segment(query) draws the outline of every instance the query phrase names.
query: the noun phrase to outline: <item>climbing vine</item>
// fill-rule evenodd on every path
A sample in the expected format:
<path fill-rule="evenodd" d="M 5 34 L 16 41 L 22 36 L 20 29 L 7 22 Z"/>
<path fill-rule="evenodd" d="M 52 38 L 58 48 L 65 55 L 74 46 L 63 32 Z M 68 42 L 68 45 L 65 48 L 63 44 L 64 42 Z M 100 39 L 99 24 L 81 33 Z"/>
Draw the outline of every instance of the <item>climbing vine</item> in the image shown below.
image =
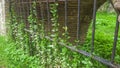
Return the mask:
<path fill-rule="evenodd" d="M 59 43 L 59 42 L 64 44 L 67 45 L 73 45 L 69 42 L 68 41 L 70 37 L 67 35 L 69 35 L 67 26 L 63 27 L 64 31 L 63 35 L 61 35 L 65 38 L 58 37 L 60 36 L 59 30 L 58 13 L 58 9 L 59 3 L 57 2 L 50 4 L 51 22 L 52 29 L 49 35 L 47 36 L 46 37 L 45 22 L 45 18 L 41 18 L 39 19 L 37 15 L 37 5 L 36 1 L 33 1 L 30 8 L 30 13 L 27 19 L 29 26 L 28 28 L 25 23 L 26 23 L 22 17 L 23 16 L 17 16 L 17 15 L 14 10 L 13 12 L 12 10 L 11 15 L 12 13 L 10 25 L 11 31 L 11 35 L 13 36 L 16 46 L 15 45 L 16 50 L 19 49 L 21 50 L 19 51 L 17 51 L 15 55 L 19 54 L 20 51 L 20 53 L 19 57 L 17 56 L 13 58 L 22 59 L 22 61 L 19 60 L 19 63 L 20 61 L 22 65 L 21 66 L 20 64 L 21 68 L 23 64 L 23 66 L 31 68 L 34 68 L 34 66 L 40 68 L 78 68 L 84 66 L 82 67 L 90 68 L 88 67 L 93 65 L 92 64 L 91 62 L 87 62 L 91 59 L 82 58 L 84 57 L 75 52 L 73 52 L 60 44 Z M 27 64 L 28 60 L 29 60 L 29 64 Z M 32 64 L 33 60 L 34 62 L 32 66 Z M 39 4 L 42 5 L 42 3 Z M 11 55 L 13 53 L 12 51 Z M 17 65 L 15 63 L 13 64 Z M 42 6 L 41 8 L 43 8 Z M 76 47 L 75 45 L 74 47 Z M 26 59 L 27 57 L 28 59 Z M 18 61 L 14 61 L 16 62 Z M 80 61 L 81 60 L 83 61 Z"/>

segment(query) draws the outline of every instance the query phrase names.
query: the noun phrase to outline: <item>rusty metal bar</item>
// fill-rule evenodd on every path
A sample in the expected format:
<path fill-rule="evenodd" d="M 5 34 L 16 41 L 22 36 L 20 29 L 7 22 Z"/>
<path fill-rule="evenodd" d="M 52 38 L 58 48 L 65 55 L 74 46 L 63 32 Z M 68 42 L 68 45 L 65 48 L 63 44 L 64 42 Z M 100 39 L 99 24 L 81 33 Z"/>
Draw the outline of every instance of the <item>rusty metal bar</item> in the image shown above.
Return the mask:
<path fill-rule="evenodd" d="M 26 20 L 25 19 L 26 23 L 26 28 L 29 29 L 29 26 L 28 17 L 30 14 L 30 5 L 31 4 L 27 3 L 24 5 L 26 6 L 25 9 L 27 11 L 23 12 L 26 14 L 24 15 Z M 29 0 L 25 0 L 28 2 L 29 2 Z"/>
<path fill-rule="evenodd" d="M 12 11 L 13 7 L 12 2 L 13 4 L 12 0 L 9 0 L 9 6 L 10 18 L 10 23 L 13 24 L 13 19 L 12 21 L 13 17 L 13 11 L 12 13 L 13 9 Z M 12 30 L 11 33 L 12 39 L 14 39 L 15 41 L 14 35 Z"/>
<path fill-rule="evenodd" d="M 18 0 L 15 1 L 15 5 L 14 6 L 15 7 L 15 10 L 14 11 L 16 12 L 16 15 L 19 15 L 19 12 L 18 12 L 18 5 L 17 4 L 18 3 Z M 16 6 L 16 7 L 15 7 Z"/>
<path fill-rule="evenodd" d="M 92 31 L 92 37 L 91 46 L 92 44 L 91 49 L 91 53 L 95 52 L 94 51 L 94 45 L 95 33 L 95 29 L 96 17 L 96 5 L 97 7 L 96 3 L 97 5 L 97 0 L 94 0 L 93 11 L 93 18 Z"/>
<path fill-rule="evenodd" d="M 45 0 L 47 1 L 47 17 L 48 29 L 49 27 L 48 31 L 50 31 L 50 9 L 49 4 L 49 0 Z"/>
<path fill-rule="evenodd" d="M 44 14 L 43 7 L 42 3 L 40 3 L 40 8 L 41 14 L 42 24 L 44 20 Z"/>
<path fill-rule="evenodd" d="M 48 0 L 48 1 L 52 3 L 57 1 L 61 1 L 62 2 L 66 0 Z M 39 0 L 41 1 L 37 0 L 39 1 L 34 0 L 39 3 L 40 2 L 45 3 L 47 0 Z M 34 3 L 32 1 L 35 1 L 33 0 L 28 2 L 22 2 L 23 4 L 28 3 Z M 69 1 L 73 1 L 73 0 L 68 0 Z M 78 0 L 74 0 L 75 1 L 76 1 Z M 19 3 L 18 2 L 18 4 L 19 4 Z"/>
<path fill-rule="evenodd" d="M 22 4 L 22 18 L 25 24 L 25 12 L 24 14 L 25 10 L 25 6 L 26 5 Z M 20 1 L 23 2 L 23 0 Z"/>
<path fill-rule="evenodd" d="M 9 7 L 10 17 L 12 17 L 12 2 L 13 1 L 9 0 Z"/>
<path fill-rule="evenodd" d="M 77 40 L 80 40 L 80 0 L 78 0 L 78 17 L 77 21 L 78 19 L 77 24 Z"/>
<path fill-rule="evenodd" d="M 120 25 L 118 21 L 118 16 L 120 15 L 117 15 L 116 24 L 115 32 L 114 37 L 113 49 L 112 50 L 111 62 L 114 63 L 114 60 L 116 51 L 116 47 L 118 38 L 119 26 Z"/>
<path fill-rule="evenodd" d="M 16 6 L 17 10 L 17 12 L 16 12 L 18 16 L 19 18 L 21 14 L 21 6 L 20 5 L 22 4 L 17 5 L 19 2 L 20 4 L 20 0 L 16 0 L 16 4 L 17 8 Z"/>
<path fill-rule="evenodd" d="M 28 20 L 27 20 L 29 15 L 30 15 L 31 10 L 32 8 L 32 4 L 30 3 L 26 3 L 27 7 L 27 12 L 24 13 L 27 13 L 26 18 L 27 22 L 26 20 L 27 26 L 27 28 L 30 29 L 30 25 Z M 29 34 L 28 33 L 29 37 L 29 41 L 28 45 L 29 43 L 28 47 L 28 51 L 30 56 L 34 55 L 33 54 L 32 47 L 32 43 L 31 45 L 32 40 L 31 36 L 33 35 Z M 32 0 L 26 0 L 26 2 L 32 2 Z"/>
<path fill-rule="evenodd" d="M 69 26 L 67 25 L 68 23 L 68 16 L 67 18 L 68 14 L 68 9 L 67 8 L 68 4 L 68 0 L 65 0 L 65 27 Z"/>
<path fill-rule="evenodd" d="M 61 45 L 61 46 L 65 46 L 67 48 L 71 50 L 79 53 L 85 56 L 89 57 L 102 63 L 108 66 L 110 66 L 114 68 L 119 68 L 120 66 L 119 64 L 115 64 L 111 63 L 112 62 L 105 59 L 91 54 L 91 53 L 81 50 L 79 50 L 74 47 L 75 45 L 72 46 L 64 44 L 65 43 L 59 42 L 57 43 Z M 53 39 L 48 36 L 45 36 L 45 38 L 51 41 L 55 41 Z M 24 30 L 32 34 L 33 34 L 35 33 L 29 30 L 25 29 Z"/>
<path fill-rule="evenodd" d="M 33 1 L 31 0 L 29 0 L 27 1 L 32 3 L 28 3 L 26 4 L 30 4 L 30 9 L 32 6 Z"/>
<path fill-rule="evenodd" d="M 23 3 L 19 4 L 19 8 L 20 18 L 22 15 L 22 4 Z M 18 1 L 21 2 L 21 1 L 22 0 Z"/>
<path fill-rule="evenodd" d="M 107 60 L 97 56 L 93 56 L 92 54 L 82 50 L 78 50 L 73 47 L 68 46 L 64 45 L 64 46 L 73 51 L 75 51 L 79 53 L 88 57 L 92 57 L 91 58 L 100 62 L 106 65 L 110 66 L 114 68 L 119 68 L 120 66 L 119 64 L 114 64 Z M 61 44 L 63 45 L 62 42 Z"/>
<path fill-rule="evenodd" d="M 21 13 L 22 19 L 24 22 L 24 15 L 23 17 L 24 13 L 24 4 L 21 3 L 21 9 L 22 15 Z M 23 0 L 20 1 L 23 2 Z"/>
<path fill-rule="evenodd" d="M 16 4 L 17 11 L 16 10 L 17 16 L 20 16 L 20 7 L 21 6 L 17 5 L 18 2 L 19 4 L 19 0 L 16 0 Z"/>
<path fill-rule="evenodd" d="M 42 24 L 41 28 L 43 31 L 43 28 L 45 32 L 45 28 L 44 17 L 44 13 L 43 4 L 44 3 L 40 2 L 40 10 L 41 14 L 40 12 L 41 18 L 41 24 Z M 45 36 L 47 33 L 44 32 Z"/>

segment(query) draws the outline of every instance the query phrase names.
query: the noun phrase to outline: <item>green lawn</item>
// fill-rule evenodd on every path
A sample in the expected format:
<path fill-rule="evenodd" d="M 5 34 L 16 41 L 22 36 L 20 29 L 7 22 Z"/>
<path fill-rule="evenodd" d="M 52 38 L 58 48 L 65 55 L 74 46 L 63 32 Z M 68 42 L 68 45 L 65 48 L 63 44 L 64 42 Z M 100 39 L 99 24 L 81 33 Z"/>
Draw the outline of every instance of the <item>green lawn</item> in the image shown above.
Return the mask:
<path fill-rule="evenodd" d="M 4 66 L 5 66 L 6 61 L 4 60 L 6 59 L 5 56 L 5 50 L 7 47 L 7 42 L 5 38 L 5 37 L 0 36 L 0 68 Z"/>
<path fill-rule="evenodd" d="M 96 54 L 104 58 L 109 59 L 111 58 L 111 55 L 113 44 L 114 35 L 116 23 L 116 15 L 112 13 L 106 13 L 98 12 L 97 15 L 96 25 L 95 38 L 95 54 Z M 84 49 L 85 51 L 87 46 L 88 47 L 87 51 L 90 51 L 91 44 L 90 41 L 91 43 L 92 30 L 92 26 L 90 26 L 87 37 L 86 43 Z M 118 39 L 117 48 L 116 54 L 115 61 L 120 64 L 120 28 L 119 30 L 119 35 Z"/>

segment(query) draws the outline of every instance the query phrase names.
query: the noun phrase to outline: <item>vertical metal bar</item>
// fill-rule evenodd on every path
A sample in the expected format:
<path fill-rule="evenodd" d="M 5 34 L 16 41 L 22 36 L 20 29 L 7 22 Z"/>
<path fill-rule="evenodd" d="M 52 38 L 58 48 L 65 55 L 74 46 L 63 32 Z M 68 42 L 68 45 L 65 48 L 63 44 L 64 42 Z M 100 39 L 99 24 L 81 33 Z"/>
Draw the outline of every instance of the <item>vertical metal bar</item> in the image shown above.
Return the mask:
<path fill-rule="evenodd" d="M 41 14 L 40 12 L 41 18 L 42 19 L 41 22 L 42 26 L 41 29 L 45 31 L 42 32 L 44 32 L 44 35 L 46 35 L 45 30 L 45 26 L 44 19 L 44 8 L 43 10 L 44 7 L 42 2 L 40 2 L 40 10 Z"/>
<path fill-rule="evenodd" d="M 49 0 L 47 0 L 47 17 L 48 27 L 48 31 L 50 31 L 50 11 L 49 4 Z"/>
<path fill-rule="evenodd" d="M 77 28 L 77 40 L 81 39 L 80 38 L 80 0 L 78 0 L 78 15 Z"/>
<path fill-rule="evenodd" d="M 24 7 L 23 0 L 21 0 L 20 4 L 21 2 L 21 20 L 24 25 L 25 25 L 24 22 L 25 24 L 24 18 L 23 14 L 24 15 L 23 11 L 24 13 Z M 23 47 L 24 52 L 26 52 L 26 45 L 21 46 Z M 24 32 L 25 27 L 21 28 L 23 29 L 23 34 L 25 34 L 25 30 Z M 24 36 L 23 38 L 25 39 Z"/>
<path fill-rule="evenodd" d="M 30 13 L 30 3 L 29 2 L 31 1 L 27 0 L 26 1 L 25 6 L 25 10 L 27 10 L 23 13 L 25 13 L 24 17 L 25 16 L 26 25 L 26 29 L 29 29 L 29 23 L 27 19 Z"/>
<path fill-rule="evenodd" d="M 92 43 L 91 52 L 92 54 L 94 50 L 94 45 L 95 33 L 95 29 L 96 17 L 96 8 L 97 4 L 96 6 L 97 0 L 94 0 L 93 11 L 93 18 L 92 31 L 92 38 L 91 45 Z"/>
<path fill-rule="evenodd" d="M 45 33 L 49 35 L 50 31 L 50 11 L 49 0 L 46 0 L 47 2 L 46 1 L 47 5 L 47 33 Z M 48 62 L 47 59 L 49 58 L 45 57 L 46 61 L 45 59 L 46 65 L 45 63 L 45 68 L 46 68 L 50 67 L 48 66 Z M 45 55 L 48 56 L 47 52 L 46 51 Z M 46 46 L 45 48 L 47 48 Z"/>
<path fill-rule="evenodd" d="M 21 18 L 23 21 L 23 14 L 24 16 L 23 11 L 23 3 L 22 5 L 23 0 L 21 0 Z"/>
<path fill-rule="evenodd" d="M 15 3 L 15 5 L 14 5 L 16 9 L 15 10 L 15 16 L 17 21 L 20 19 L 18 17 L 19 15 L 18 3 L 18 0 L 16 0 Z M 16 27 L 17 26 L 14 30 L 16 31 L 15 34 L 15 42 L 17 40 L 17 36 L 18 28 L 17 29 L 18 25 L 19 22 L 16 23 Z M 15 23 L 15 22 L 14 21 L 14 23 Z"/>
<path fill-rule="evenodd" d="M 16 0 L 15 3 L 14 7 L 15 5 L 15 10 L 17 17 L 18 15 L 18 3 L 17 5 L 18 1 L 19 0 Z"/>
<path fill-rule="evenodd" d="M 30 10 L 32 6 L 32 0 L 28 0 L 28 4 L 30 5 Z"/>
<path fill-rule="evenodd" d="M 68 14 L 68 9 L 67 8 L 68 4 L 68 0 L 65 0 L 65 27 L 69 26 L 67 25 L 68 21 L 68 16 L 67 18 Z"/>
<path fill-rule="evenodd" d="M 12 2 L 13 1 L 9 0 L 9 8 L 10 16 L 12 19 Z"/>
<path fill-rule="evenodd" d="M 21 17 L 22 16 L 21 9 L 22 5 L 21 0 L 18 1 L 19 5 L 18 3 L 19 11 L 19 16 Z"/>
<path fill-rule="evenodd" d="M 19 7 L 20 3 L 19 2 L 21 1 L 17 0 L 16 1 L 16 7 L 17 11 L 16 14 L 17 12 L 17 17 L 21 17 L 20 16 L 20 5 Z M 18 18 L 18 19 L 19 19 L 20 18 Z"/>
<path fill-rule="evenodd" d="M 16 0 L 16 5 L 17 7 L 16 6 L 17 10 L 16 14 L 17 12 L 17 17 L 20 16 L 20 12 L 19 9 L 20 11 L 19 5 L 19 3 L 20 5 L 19 0 Z"/>
<path fill-rule="evenodd" d="M 9 7 L 10 19 L 10 23 L 13 24 L 13 20 L 11 19 L 13 19 L 13 15 L 12 10 L 13 9 L 12 0 L 9 0 Z M 14 35 L 12 30 L 11 33 L 12 39 L 14 39 L 15 41 Z"/>
<path fill-rule="evenodd" d="M 25 19 L 24 21 L 25 17 L 25 12 L 24 14 L 25 10 L 25 4 L 23 4 L 23 0 L 21 1 L 22 5 L 22 18 L 25 24 Z"/>
<path fill-rule="evenodd" d="M 33 55 L 32 46 L 31 41 L 32 43 L 32 39 L 31 36 L 32 36 L 29 32 L 29 46 L 28 44 L 29 50 L 29 55 L 32 56 Z M 27 0 L 26 5 L 27 3 L 27 10 L 26 14 L 27 12 L 26 21 L 29 15 L 30 15 L 31 9 L 31 0 Z M 27 23 L 27 27 L 30 31 L 30 25 L 28 20 Z"/>
<path fill-rule="evenodd" d="M 116 49 L 117 42 L 118 38 L 119 27 L 118 16 L 120 15 L 117 15 L 116 25 L 114 37 L 113 49 L 112 50 L 111 62 L 114 63 L 114 61 Z"/>
<path fill-rule="evenodd" d="M 40 8 L 41 14 L 42 24 L 44 19 L 44 14 L 42 2 L 40 2 Z"/>

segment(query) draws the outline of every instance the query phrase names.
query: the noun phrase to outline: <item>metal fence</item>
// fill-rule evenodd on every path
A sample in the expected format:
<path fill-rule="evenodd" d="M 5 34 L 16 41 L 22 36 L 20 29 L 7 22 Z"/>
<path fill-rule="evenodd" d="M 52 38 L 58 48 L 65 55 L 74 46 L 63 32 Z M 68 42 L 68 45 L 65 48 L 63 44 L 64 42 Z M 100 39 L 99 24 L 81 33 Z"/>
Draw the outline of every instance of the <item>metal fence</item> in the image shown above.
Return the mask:
<path fill-rule="evenodd" d="M 93 7 L 93 17 L 92 21 L 93 19 L 92 30 L 92 36 L 91 49 L 91 53 L 89 53 L 85 51 L 76 49 L 76 48 L 68 46 L 62 43 L 58 43 L 68 48 L 69 49 L 70 49 L 86 56 L 91 57 L 91 58 L 100 62 L 111 67 L 116 68 L 120 68 L 120 65 L 118 64 L 114 64 L 115 53 L 117 44 L 118 33 L 119 27 L 119 23 L 117 19 L 116 20 L 116 25 L 114 37 L 114 41 L 112 50 L 111 61 L 105 59 L 98 56 L 94 56 L 92 53 L 94 52 L 94 45 L 95 29 L 96 17 L 97 5 L 97 1 L 99 0 L 94 0 Z M 29 24 L 27 20 L 27 16 L 28 17 L 30 13 L 30 9 L 33 2 L 31 1 L 33 0 L 10 0 L 10 10 L 11 12 L 11 8 L 12 6 L 16 7 L 14 8 L 16 11 L 17 15 L 22 16 L 22 17 L 26 23 L 26 27 L 28 30 Z M 50 12 L 50 8 L 49 4 L 52 3 L 57 2 L 54 0 L 36 0 L 36 3 L 40 6 L 36 6 L 39 7 L 44 6 L 44 8 L 38 8 L 38 12 L 37 14 L 38 18 L 42 19 L 46 18 L 47 27 L 49 28 L 51 27 L 50 24 L 51 23 L 50 19 L 51 15 Z M 81 7 L 81 0 L 74 0 L 77 1 L 78 5 L 77 3 L 77 17 L 76 15 L 77 19 L 76 32 L 76 39 L 78 40 L 80 39 L 80 35 L 81 31 L 80 32 L 81 18 L 81 13 L 80 15 Z M 68 11 L 68 7 L 69 1 L 73 1 L 71 0 L 59 0 L 57 0 L 62 2 L 60 3 L 64 3 L 64 7 L 63 5 L 64 11 L 63 10 L 64 14 L 64 26 L 68 26 L 68 12 L 71 12 L 69 11 Z M 52 41 L 52 39 L 51 39 L 47 36 L 45 37 Z M 110 0 L 111 4 L 113 5 L 112 1 Z M 49 31 L 48 29 L 47 31 Z M 48 12 L 45 12 L 46 11 Z"/>

